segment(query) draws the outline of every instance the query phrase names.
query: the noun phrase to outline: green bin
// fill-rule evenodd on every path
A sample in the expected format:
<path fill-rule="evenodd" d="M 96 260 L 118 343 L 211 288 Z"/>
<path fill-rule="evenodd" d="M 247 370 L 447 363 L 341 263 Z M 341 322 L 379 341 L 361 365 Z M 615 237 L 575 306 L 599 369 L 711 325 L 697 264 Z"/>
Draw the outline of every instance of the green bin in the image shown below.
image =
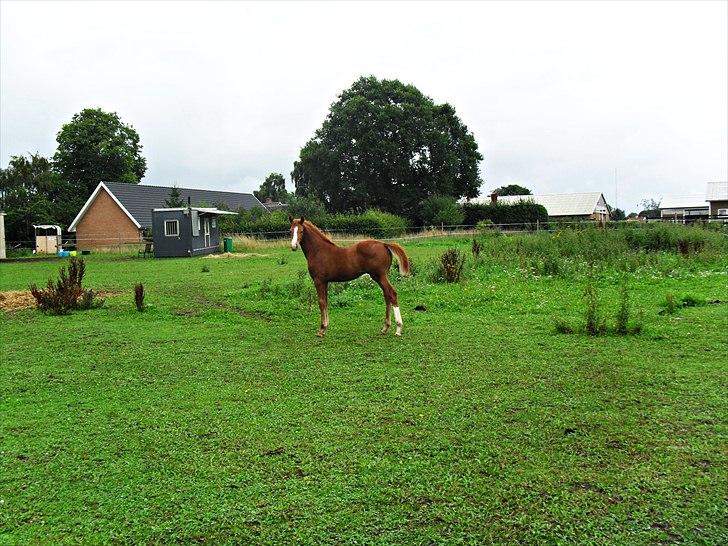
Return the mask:
<path fill-rule="evenodd" d="M 224 241 L 223 248 L 224 252 L 232 252 L 233 250 L 233 239 L 230 237 L 224 237 L 223 243 Z"/>

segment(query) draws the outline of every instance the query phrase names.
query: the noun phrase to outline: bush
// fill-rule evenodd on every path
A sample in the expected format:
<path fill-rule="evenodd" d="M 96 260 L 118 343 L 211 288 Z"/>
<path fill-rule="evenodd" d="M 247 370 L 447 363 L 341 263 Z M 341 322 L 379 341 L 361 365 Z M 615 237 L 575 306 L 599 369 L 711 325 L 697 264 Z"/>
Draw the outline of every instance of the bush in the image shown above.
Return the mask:
<path fill-rule="evenodd" d="M 371 209 L 362 213 L 332 214 L 320 213 L 316 216 L 303 214 L 305 218 L 313 222 L 321 229 L 349 233 L 368 234 L 374 236 L 389 237 L 398 236 L 405 232 L 408 225 L 406 218 L 377 210 Z M 226 233 L 234 232 L 275 235 L 287 237 L 290 230 L 289 213 L 296 211 L 283 211 L 279 210 L 263 216 L 254 221 L 248 211 L 242 212 L 233 225 L 227 227 Z M 292 213 L 291 216 L 300 217 L 301 214 Z"/>
<path fill-rule="evenodd" d="M 407 220 L 402 217 L 374 209 L 370 209 L 360 214 L 350 213 L 339 213 L 321 218 L 318 222 L 313 221 L 322 229 L 347 233 L 354 233 L 375 235 L 379 235 L 383 237 L 391 237 L 403 234 L 408 226 Z"/>
<path fill-rule="evenodd" d="M 429 197 L 422 202 L 420 206 L 420 218 L 424 225 L 445 225 L 450 226 L 462 224 L 465 218 L 465 214 L 454 198 L 450 196 L 440 196 L 437 195 Z"/>
<path fill-rule="evenodd" d="M 135 296 L 135 304 L 137 311 L 142 312 L 145 310 L 145 306 L 144 302 L 145 294 L 144 287 L 142 283 L 137 283 L 134 288 Z"/>
<path fill-rule="evenodd" d="M 665 300 L 663 303 L 664 312 L 672 316 L 677 310 L 678 306 L 673 292 L 670 291 L 666 293 Z"/>
<path fill-rule="evenodd" d="M 465 255 L 455 248 L 450 248 L 440 257 L 439 272 L 440 277 L 448 283 L 452 283 L 459 282 L 461 279 L 465 259 Z"/>
<path fill-rule="evenodd" d="M 477 239 L 473 239 L 472 242 L 471 249 L 473 256 L 476 261 L 479 259 L 480 254 L 482 250 L 482 245 Z"/>
<path fill-rule="evenodd" d="M 620 290 L 620 303 L 615 322 L 615 333 L 619 335 L 627 335 L 629 332 L 629 296 L 626 284 L 623 284 Z"/>
<path fill-rule="evenodd" d="M 484 220 L 489 220 L 495 224 L 518 224 L 535 227 L 537 223 L 547 224 L 548 220 L 548 215 L 546 209 L 541 205 L 535 203 L 532 201 L 526 200 L 510 204 L 500 202 L 485 204 L 470 203 L 463 205 L 462 210 L 464 214 L 464 222 L 469 225 L 475 225 Z"/>
<path fill-rule="evenodd" d="M 82 282 L 85 271 L 85 264 L 83 259 L 72 257 L 69 261 L 67 273 L 64 265 L 59 270 L 59 279 L 54 283 L 52 279 L 48 279 L 46 288 L 40 289 L 34 284 L 30 284 L 30 291 L 35 299 L 38 309 L 46 313 L 62 315 L 79 308 L 79 299 L 84 293 Z M 93 301 L 93 294 L 90 299 Z"/>
<path fill-rule="evenodd" d="M 586 305 L 585 314 L 585 332 L 589 335 L 595 336 L 604 333 L 606 326 L 605 320 L 600 316 L 599 304 L 596 289 L 591 280 L 589 280 L 584 292 L 584 296 Z"/>

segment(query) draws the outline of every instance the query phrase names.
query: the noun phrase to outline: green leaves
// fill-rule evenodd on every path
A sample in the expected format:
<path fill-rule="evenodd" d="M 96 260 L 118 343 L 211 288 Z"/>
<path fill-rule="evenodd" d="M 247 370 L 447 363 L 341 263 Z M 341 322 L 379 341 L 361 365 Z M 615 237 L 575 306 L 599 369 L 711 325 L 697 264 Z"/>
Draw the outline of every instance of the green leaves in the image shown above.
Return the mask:
<path fill-rule="evenodd" d="M 480 184 L 479 163 L 483 158 L 479 152 L 474 138 L 449 104 L 437 105 L 415 87 L 396 80 L 379 80 L 373 76 L 361 78 L 341 94 L 321 127 L 303 148 L 292 174 L 297 193 L 303 195 L 313 194 L 321 199 L 330 211 L 339 212 L 377 208 L 398 214 L 415 215 L 421 201 L 434 194 L 456 197 L 477 195 Z"/>
<path fill-rule="evenodd" d="M 146 171 L 146 159 L 142 156 L 138 133 L 131 126 L 124 124 L 116 113 L 109 113 L 99 109 L 88 108 L 74 115 L 70 123 L 65 124 L 57 135 L 58 148 L 54 156 L 55 167 L 63 179 L 73 184 L 78 194 L 87 197 L 100 181 L 121 182 L 138 184 Z"/>

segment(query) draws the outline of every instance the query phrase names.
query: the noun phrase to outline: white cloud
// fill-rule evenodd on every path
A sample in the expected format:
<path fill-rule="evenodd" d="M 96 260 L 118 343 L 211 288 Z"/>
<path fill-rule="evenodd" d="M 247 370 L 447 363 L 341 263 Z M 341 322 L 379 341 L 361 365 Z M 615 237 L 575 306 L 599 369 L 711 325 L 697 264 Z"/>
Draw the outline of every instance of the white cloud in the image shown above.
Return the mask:
<path fill-rule="evenodd" d="M 362 74 L 411 82 L 438 102 L 450 102 L 474 134 L 485 157 L 483 173 L 487 188 L 518 181 L 540 192 L 602 190 L 613 203 L 615 167 L 620 180 L 619 205 L 633 211 L 642 197 L 701 192 L 708 180 L 728 178 L 728 4 L 722 2 L 404 3 L 135 3 L 36 3 L 2 2 L 0 36 L 0 160 L 4 166 L 11 155 L 32 151 L 53 154 L 57 130 L 76 112 L 92 105 L 115 111 L 139 131 L 149 167 L 145 182 L 252 191 L 271 170 L 289 174 L 299 151 L 324 119 L 331 101 Z"/>

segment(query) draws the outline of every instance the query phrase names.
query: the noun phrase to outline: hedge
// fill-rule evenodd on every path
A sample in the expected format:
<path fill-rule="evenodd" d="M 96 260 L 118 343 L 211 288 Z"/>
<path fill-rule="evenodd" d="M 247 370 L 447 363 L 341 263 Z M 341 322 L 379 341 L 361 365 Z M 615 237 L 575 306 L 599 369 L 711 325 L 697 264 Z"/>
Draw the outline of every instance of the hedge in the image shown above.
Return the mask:
<path fill-rule="evenodd" d="M 483 220 L 489 220 L 495 224 L 536 224 L 537 222 L 544 223 L 548 222 L 548 215 L 546 210 L 543 206 L 530 201 L 520 201 L 512 204 L 500 203 L 479 204 L 473 203 L 467 203 L 463 205 L 463 211 L 465 215 L 465 224 L 474 225 Z"/>
<path fill-rule="evenodd" d="M 317 217 L 307 218 L 313 222 L 322 229 L 337 232 L 374 235 L 381 237 L 388 237 L 402 235 L 408 226 L 406 218 L 376 210 L 368 210 L 362 213 L 334 214 L 324 214 Z M 287 211 L 275 211 L 270 214 L 266 214 L 258 219 L 252 218 L 248 211 L 243 211 L 236 217 L 225 217 L 225 221 L 221 222 L 221 230 L 225 233 L 243 233 L 277 235 L 287 235 L 290 228 L 289 216 Z"/>

